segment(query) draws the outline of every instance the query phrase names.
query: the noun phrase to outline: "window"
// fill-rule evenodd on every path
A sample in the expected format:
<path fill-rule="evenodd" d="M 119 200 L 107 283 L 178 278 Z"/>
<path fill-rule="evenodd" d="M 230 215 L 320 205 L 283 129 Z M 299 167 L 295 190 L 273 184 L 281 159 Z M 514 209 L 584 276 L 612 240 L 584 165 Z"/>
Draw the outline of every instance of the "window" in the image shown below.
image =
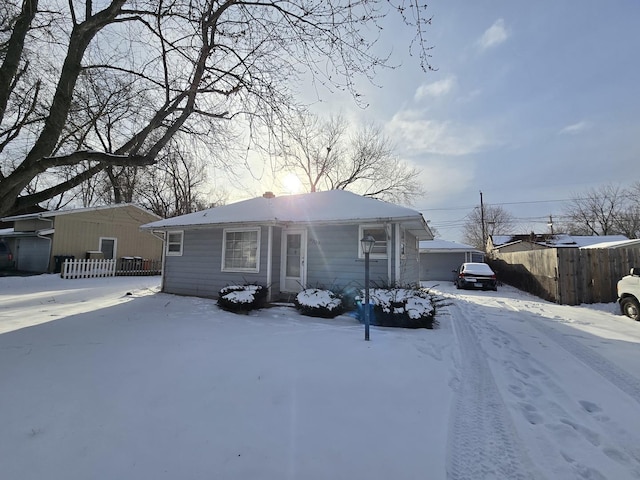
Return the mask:
<path fill-rule="evenodd" d="M 252 272 L 257 273 L 259 269 L 260 228 L 255 229 L 225 229 L 223 236 L 222 271 Z"/>
<path fill-rule="evenodd" d="M 99 249 L 103 254 L 103 259 L 112 259 L 116 258 L 116 251 L 117 239 L 115 238 L 100 237 L 99 242 Z"/>
<path fill-rule="evenodd" d="M 167 233 L 166 250 L 166 256 L 182 256 L 183 250 L 183 231 L 171 231 Z"/>
<path fill-rule="evenodd" d="M 359 232 L 358 243 L 359 258 L 364 258 L 364 254 L 362 251 L 360 240 L 367 235 L 372 235 L 376 241 L 370 255 L 371 258 L 387 258 L 388 236 L 386 227 L 383 225 L 364 225 L 366 226 L 360 226 Z"/>

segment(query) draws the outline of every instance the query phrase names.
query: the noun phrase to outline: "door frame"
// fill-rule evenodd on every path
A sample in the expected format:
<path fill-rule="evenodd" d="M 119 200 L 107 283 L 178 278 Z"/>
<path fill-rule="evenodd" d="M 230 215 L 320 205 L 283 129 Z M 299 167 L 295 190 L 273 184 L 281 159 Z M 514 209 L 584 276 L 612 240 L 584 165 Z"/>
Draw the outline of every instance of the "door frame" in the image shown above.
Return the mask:
<path fill-rule="evenodd" d="M 115 237 L 99 237 L 99 243 L 98 250 L 103 251 L 102 246 L 103 240 L 113 241 L 113 255 L 112 257 L 114 260 L 117 259 L 117 238 Z"/>
<path fill-rule="evenodd" d="M 282 230 L 281 249 L 280 276 L 280 291 L 290 293 L 298 293 L 306 283 L 307 277 L 307 230 L 303 228 L 286 228 Z M 287 257 L 286 253 L 287 237 L 290 234 L 301 234 L 300 259 L 300 271 L 299 284 L 296 288 L 296 290 L 291 290 L 287 289 L 286 276 L 286 267 Z"/>

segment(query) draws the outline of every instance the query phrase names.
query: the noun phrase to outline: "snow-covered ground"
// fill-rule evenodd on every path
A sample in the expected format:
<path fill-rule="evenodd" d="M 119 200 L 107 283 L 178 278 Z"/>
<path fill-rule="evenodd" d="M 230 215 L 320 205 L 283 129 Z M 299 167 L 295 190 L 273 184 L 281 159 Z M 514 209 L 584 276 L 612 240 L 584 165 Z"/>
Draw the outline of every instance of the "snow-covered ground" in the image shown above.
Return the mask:
<path fill-rule="evenodd" d="M 159 277 L 127 277 L 75 280 L 46 276 L 0 278 L 0 479 L 395 479 L 640 479 L 640 324 L 618 314 L 615 304 L 575 307 L 550 304 L 506 286 L 495 292 L 459 291 L 449 284 L 433 287 L 451 301 L 439 317 L 440 329 L 430 331 L 371 327 L 371 342 L 364 342 L 363 327 L 347 314 L 332 320 L 304 318 L 288 307 L 276 307 L 242 316 L 220 311 L 212 300 L 158 294 Z"/>

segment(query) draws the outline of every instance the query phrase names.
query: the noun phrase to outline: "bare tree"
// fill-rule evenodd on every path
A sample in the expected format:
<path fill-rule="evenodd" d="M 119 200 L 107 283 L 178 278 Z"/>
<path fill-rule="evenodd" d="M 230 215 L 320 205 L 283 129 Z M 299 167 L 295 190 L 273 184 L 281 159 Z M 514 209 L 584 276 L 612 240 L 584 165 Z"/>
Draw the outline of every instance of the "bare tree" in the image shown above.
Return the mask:
<path fill-rule="evenodd" d="M 373 54 L 384 17 L 392 10 L 400 14 L 405 23 L 416 29 L 414 43 L 424 69 L 429 69 L 429 50 L 424 36 L 431 19 L 425 16 L 426 6 L 412 0 L 310 1 L 196 0 L 112 0 L 98 4 L 90 0 L 64 3 L 53 0 L 9 0 L 2 9 L 3 27 L 0 32 L 0 216 L 11 214 L 66 192 L 106 169 L 116 167 L 140 167 L 154 163 L 173 137 L 183 134 L 208 139 L 218 122 L 248 116 L 252 125 L 263 125 L 271 118 L 280 117 L 287 106 L 294 104 L 292 86 L 304 73 L 329 88 L 346 89 L 357 98 L 355 80 L 361 76 L 372 79 L 378 69 L 388 66 L 388 55 Z M 72 178 L 58 173 L 68 167 L 76 167 Z"/>
<path fill-rule="evenodd" d="M 564 215 L 565 221 L 563 227 L 569 233 L 576 235 L 608 235 L 621 233 L 620 225 L 628 200 L 626 193 L 619 185 L 609 184 L 599 187 L 590 189 L 586 193 L 574 196 L 564 209 Z"/>
<path fill-rule="evenodd" d="M 424 193 L 419 177 L 420 171 L 400 159 L 394 152 L 394 146 L 378 126 L 368 125 L 349 135 L 347 122 L 340 115 L 323 122 L 313 115 L 301 114 L 293 126 L 288 128 L 281 153 L 285 167 L 294 171 L 300 175 L 306 188 L 311 192 L 321 189 L 340 189 L 353 191 L 360 194 L 395 202 L 409 204 L 418 196 Z"/>
<path fill-rule="evenodd" d="M 637 181 L 624 190 L 625 206 L 622 212 L 616 216 L 615 225 L 616 230 L 621 234 L 625 235 L 631 239 L 635 239 L 640 238 L 640 181 Z"/>
<path fill-rule="evenodd" d="M 482 211 L 480 206 L 475 207 L 467 216 L 463 228 L 463 238 L 466 243 L 480 250 L 485 251 L 487 247 L 485 243 L 487 236 L 512 234 L 516 223 L 514 217 L 500 205 L 483 205 L 484 213 Z"/>

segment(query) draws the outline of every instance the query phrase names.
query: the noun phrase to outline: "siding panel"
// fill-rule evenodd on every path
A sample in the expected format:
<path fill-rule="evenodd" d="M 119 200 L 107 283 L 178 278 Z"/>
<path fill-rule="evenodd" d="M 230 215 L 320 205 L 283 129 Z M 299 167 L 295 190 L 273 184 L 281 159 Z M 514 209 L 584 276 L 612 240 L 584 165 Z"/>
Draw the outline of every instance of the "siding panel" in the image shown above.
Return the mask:
<path fill-rule="evenodd" d="M 255 283 L 267 286 L 266 272 L 268 236 L 268 227 L 262 227 L 261 231 L 260 254 L 260 267 L 258 273 L 244 273 L 222 272 L 222 248 L 223 228 L 217 228 L 198 230 L 184 230 L 183 256 L 167 256 L 165 262 L 164 292 L 205 297 L 217 298 L 219 291 L 226 286 L 236 284 Z"/>

